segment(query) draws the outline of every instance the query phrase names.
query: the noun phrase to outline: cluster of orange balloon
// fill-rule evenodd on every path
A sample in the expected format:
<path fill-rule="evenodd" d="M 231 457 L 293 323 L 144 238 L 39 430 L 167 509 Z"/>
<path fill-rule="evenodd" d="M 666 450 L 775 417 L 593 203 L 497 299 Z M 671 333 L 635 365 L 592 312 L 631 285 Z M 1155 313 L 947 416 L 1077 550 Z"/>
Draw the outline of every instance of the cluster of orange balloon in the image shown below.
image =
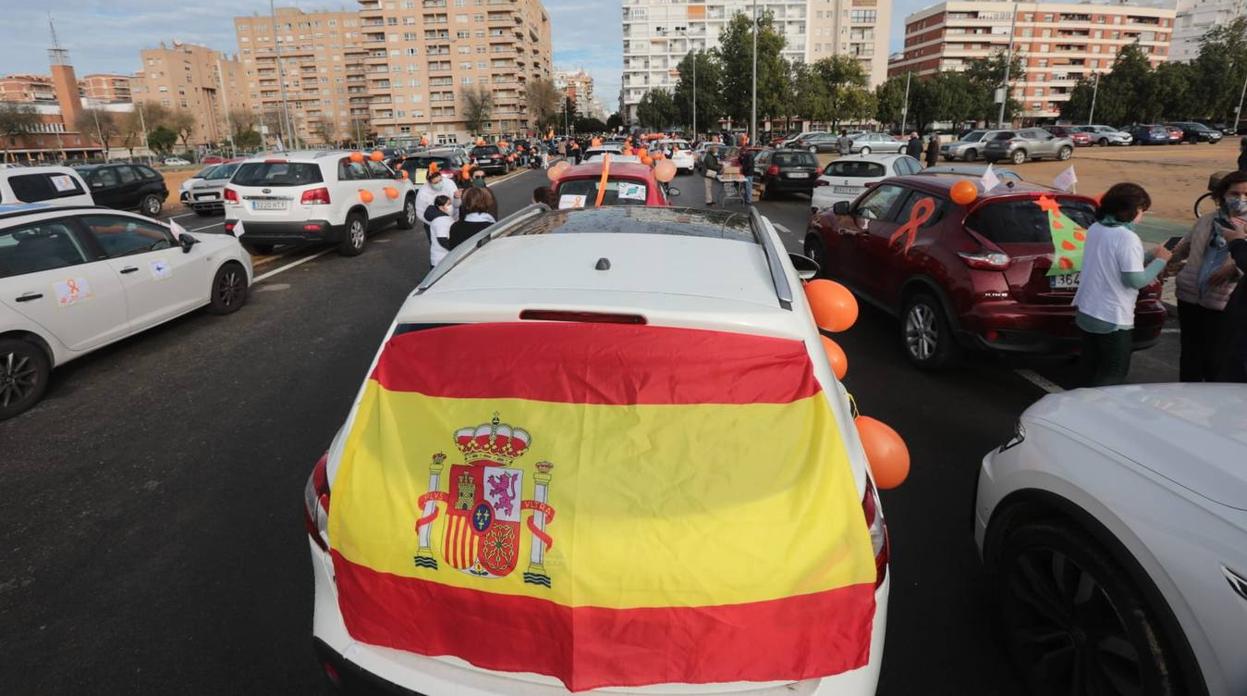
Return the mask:
<path fill-rule="evenodd" d="M 904 441 L 895 430 L 875 418 L 859 415 L 855 419 L 855 425 L 877 487 L 881 489 L 895 488 L 905 481 L 910 469 L 910 456 Z M 841 284 L 825 279 L 816 279 L 805 284 L 805 295 L 815 322 L 820 328 L 834 333 L 843 332 L 855 323 L 859 310 L 857 302 L 851 292 Z M 848 361 L 843 349 L 834 341 L 824 336 L 822 342 L 830 366 L 837 379 L 843 379 L 847 373 Z"/>
<path fill-rule="evenodd" d="M 562 161 L 550 166 L 547 170 L 547 177 L 552 182 L 556 182 L 571 165 L 566 161 Z"/>

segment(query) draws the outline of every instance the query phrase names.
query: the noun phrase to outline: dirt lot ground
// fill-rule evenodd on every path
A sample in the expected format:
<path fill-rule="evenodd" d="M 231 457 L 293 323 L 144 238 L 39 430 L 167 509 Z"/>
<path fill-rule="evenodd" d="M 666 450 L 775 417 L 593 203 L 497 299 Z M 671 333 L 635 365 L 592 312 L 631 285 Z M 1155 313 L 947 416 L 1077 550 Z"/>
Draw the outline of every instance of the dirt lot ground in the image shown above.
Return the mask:
<path fill-rule="evenodd" d="M 164 203 L 164 211 L 165 215 L 177 214 L 182 212 L 179 200 L 179 192 L 182 183 L 202 169 L 201 165 L 189 168 L 182 168 L 173 170 L 161 169 L 169 194 Z"/>

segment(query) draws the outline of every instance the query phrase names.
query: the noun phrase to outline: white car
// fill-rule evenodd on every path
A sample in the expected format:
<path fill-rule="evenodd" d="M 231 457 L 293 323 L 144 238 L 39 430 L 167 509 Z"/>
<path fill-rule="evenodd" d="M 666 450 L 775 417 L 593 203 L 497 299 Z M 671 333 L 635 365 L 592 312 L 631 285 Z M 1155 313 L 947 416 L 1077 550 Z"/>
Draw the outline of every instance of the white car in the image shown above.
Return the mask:
<path fill-rule="evenodd" d="M 1091 136 L 1093 144 L 1102 146 L 1115 145 L 1131 145 L 1133 142 L 1133 137 L 1130 133 L 1122 131 L 1118 129 L 1103 125 L 1090 125 L 1086 126 L 1077 126 L 1072 129 L 1087 133 Z"/>
<path fill-rule="evenodd" d="M 689 143 L 682 139 L 658 141 L 657 146 L 662 150 L 672 152 L 669 158 L 675 165 L 679 174 L 690 174 L 694 172 L 695 158 Z"/>
<path fill-rule="evenodd" d="M 95 205 L 89 188 L 78 171 L 70 167 L 52 166 L 37 166 L 35 167 L 17 167 L 0 169 L 0 205 L 9 205 L 23 203 L 45 203 L 49 205 L 68 206 Z"/>
<path fill-rule="evenodd" d="M 397 223 L 399 229 L 410 229 L 417 223 L 416 196 L 412 183 L 383 163 L 342 151 L 307 151 L 253 158 L 241 163 L 224 190 L 226 231 L 237 234 L 237 227 L 242 226 L 241 242 L 254 253 L 267 254 L 276 245 L 336 244 L 341 255 L 354 256 L 363 252 L 368 232 L 378 230 L 391 223 Z"/>
<path fill-rule="evenodd" d="M 163 164 L 166 166 L 186 166 L 192 164 L 188 160 L 178 157 L 168 157 L 163 160 Z"/>
<path fill-rule="evenodd" d="M 625 206 L 552 211 L 531 205 L 459 245 L 426 277 L 400 308 L 339 434 L 314 469 L 305 489 L 305 520 L 314 576 L 313 641 L 330 682 L 388 684 L 408 693 L 472 696 L 565 696 L 592 683 L 612 694 L 874 695 L 882 657 L 890 581 L 887 531 L 846 392 L 832 372 L 801 286 L 814 267 L 798 272 L 774 226 L 761 215 Z M 726 619 L 730 606 L 698 606 L 725 593 L 742 599 L 795 572 L 804 597 L 822 596 L 834 568 L 848 556 L 861 559 L 854 597 L 873 598 L 871 607 L 841 611 L 814 604 L 782 617 L 759 618 L 794 597 L 781 592 L 753 618 Z M 813 428 L 777 459 L 799 462 L 814 448 L 834 441 L 835 456 L 808 461 L 822 485 L 800 485 L 784 463 L 750 461 L 736 441 L 757 442 L 751 428 L 771 430 L 781 423 Z M 758 361 L 799 367 L 809 418 L 771 389 L 788 379 L 754 372 L 749 387 L 737 382 L 754 362 L 735 347 L 756 341 Z M 748 513 L 767 517 L 768 549 L 750 547 L 748 566 L 720 573 L 702 563 L 732 562 Z M 658 604 L 690 618 L 676 627 L 664 613 L 624 618 L 617 602 L 646 608 L 650 590 L 699 600 Z M 663 456 L 700 461 L 705 441 L 715 466 L 696 466 L 659 482 L 649 477 Z M 626 538 L 645 537 L 653 524 L 668 528 L 653 556 L 634 556 Z M 818 518 L 838 509 L 847 527 L 786 518 L 791 505 Z M 776 467 L 758 486 L 742 483 L 755 466 Z M 610 673 L 569 687 L 565 671 Z M 716 403 L 702 412 L 664 405 L 660 422 L 652 404 L 697 404 Z M 664 513 L 646 503 L 648 490 L 662 490 Z M 848 646 L 854 654 L 835 667 L 823 661 Z M 577 587 L 575 607 L 554 602 Z M 703 344 L 731 363 L 704 360 Z M 840 504 L 810 498 L 841 490 Z M 726 389 L 737 396 L 726 400 L 708 394 Z M 613 476 L 611 486 L 593 485 L 603 475 Z"/>
<path fill-rule="evenodd" d="M 975 537 L 999 602 L 1008 646 L 1032 693 L 1247 694 L 1247 510 L 1247 384 L 1155 384 L 1079 390 L 1046 396 L 1022 414 L 1013 438 L 983 459 L 974 511 Z"/>
<path fill-rule="evenodd" d="M 828 163 L 816 182 L 811 198 L 811 207 L 814 212 L 830 207 L 839 201 L 852 202 L 871 185 L 890 177 L 917 174 L 923 169 L 921 165 L 915 158 L 899 154 L 846 155 Z"/>
<path fill-rule="evenodd" d="M 207 234 L 196 237 L 184 232 L 176 238 L 170 226 L 142 215 L 91 206 L 59 207 L 37 204 L 0 207 L 0 420 L 14 416 L 36 403 L 45 392 L 52 368 L 203 306 L 216 315 L 234 312 L 245 302 L 253 271 L 250 258 L 233 236 Z"/>

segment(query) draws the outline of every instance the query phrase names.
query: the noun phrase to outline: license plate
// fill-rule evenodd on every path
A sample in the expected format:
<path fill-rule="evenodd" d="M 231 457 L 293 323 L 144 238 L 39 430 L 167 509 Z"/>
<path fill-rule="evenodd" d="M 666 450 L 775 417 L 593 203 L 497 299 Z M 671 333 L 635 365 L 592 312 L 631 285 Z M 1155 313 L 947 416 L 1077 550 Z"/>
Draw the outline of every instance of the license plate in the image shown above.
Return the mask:
<path fill-rule="evenodd" d="M 859 188 L 851 186 L 833 186 L 833 193 L 850 194 L 855 194 L 859 192 Z"/>
<path fill-rule="evenodd" d="M 1050 287 L 1055 290 L 1075 290 L 1079 287 L 1080 279 L 1080 271 L 1075 273 L 1052 276 L 1049 278 L 1050 282 Z"/>
<path fill-rule="evenodd" d="M 217 194 L 199 194 L 195 196 L 195 200 L 217 200 Z"/>
<path fill-rule="evenodd" d="M 252 206 L 253 210 L 286 210 L 286 201 L 280 200 L 252 200 Z"/>
<path fill-rule="evenodd" d="M 786 175 L 790 178 L 798 178 L 802 179 L 809 178 L 809 174 L 805 172 L 791 172 Z"/>

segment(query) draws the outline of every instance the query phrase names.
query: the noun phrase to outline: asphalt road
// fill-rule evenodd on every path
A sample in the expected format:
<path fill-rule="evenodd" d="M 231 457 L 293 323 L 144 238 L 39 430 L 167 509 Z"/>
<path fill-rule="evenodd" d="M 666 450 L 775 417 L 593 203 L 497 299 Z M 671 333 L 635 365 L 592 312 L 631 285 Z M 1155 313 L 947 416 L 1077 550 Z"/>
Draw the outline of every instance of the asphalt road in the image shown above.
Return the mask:
<path fill-rule="evenodd" d="M 227 318 L 197 312 L 58 369 L 44 402 L 0 427 L 0 468 L 4 479 L 0 525 L 0 694 L 326 694 L 310 645 L 312 585 L 301 507 L 306 475 L 341 423 L 393 314 L 428 266 L 424 234 L 389 229 L 374 236 L 362 256 L 349 260 L 332 252 L 281 271 L 255 286 L 247 306 Z M 864 305 L 858 325 L 838 338 L 849 356 L 847 384 L 864 412 L 888 422 L 908 440 L 914 462 L 909 482 L 882 497 L 893 544 L 893 586 L 881 694 L 1013 694 L 1019 691 L 994 634 L 970 527 L 974 479 L 982 455 L 1007 437 L 1018 414 L 1045 393 L 1023 371 L 1061 383 L 1066 365 L 975 359 L 960 369 L 934 374 L 915 372 L 900 355 L 896 321 Z M 784 241 L 798 251 L 808 209 L 808 198 L 760 203 L 761 211 L 793 232 Z M 527 204 L 533 188 L 545 182 L 542 172 L 528 172 L 493 185 L 504 214 Z M 1155 367 L 1135 361 L 1140 378 L 1163 379 L 1167 344 L 1153 351 Z M 701 179 L 680 177 L 681 202 L 701 206 Z M 220 218 L 178 220 L 206 234 Z M 261 270 L 281 269 L 311 252 L 274 259 Z"/>

